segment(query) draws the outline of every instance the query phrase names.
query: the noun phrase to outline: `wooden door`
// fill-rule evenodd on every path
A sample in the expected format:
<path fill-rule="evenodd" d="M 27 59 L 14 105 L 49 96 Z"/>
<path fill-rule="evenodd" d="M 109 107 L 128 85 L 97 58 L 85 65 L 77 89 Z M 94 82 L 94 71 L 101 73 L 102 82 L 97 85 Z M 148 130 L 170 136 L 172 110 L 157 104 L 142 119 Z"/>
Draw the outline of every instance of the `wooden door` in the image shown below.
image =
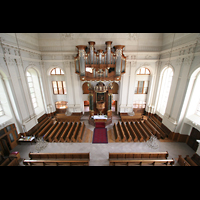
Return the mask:
<path fill-rule="evenodd" d="M 1 139 L 0 142 L 1 148 L 2 146 L 4 156 L 8 156 L 10 153 L 9 148 L 5 139 Z"/>

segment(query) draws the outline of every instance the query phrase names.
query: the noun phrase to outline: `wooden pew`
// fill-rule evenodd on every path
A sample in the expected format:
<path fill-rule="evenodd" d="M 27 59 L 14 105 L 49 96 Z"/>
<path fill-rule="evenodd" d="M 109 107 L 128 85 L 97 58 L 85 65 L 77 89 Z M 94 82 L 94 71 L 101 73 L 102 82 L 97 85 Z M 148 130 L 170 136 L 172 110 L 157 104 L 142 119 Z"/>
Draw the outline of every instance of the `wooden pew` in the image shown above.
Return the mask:
<path fill-rule="evenodd" d="M 82 122 L 78 122 L 78 123 L 75 129 L 71 139 L 72 142 L 76 142 L 79 130 L 80 130 L 82 124 L 80 123 Z"/>
<path fill-rule="evenodd" d="M 23 163 L 25 165 L 32 166 L 30 165 L 36 166 L 41 165 L 39 166 L 55 165 L 57 166 L 62 165 L 66 165 L 70 166 L 77 165 L 84 165 L 88 166 L 89 165 L 90 155 L 89 153 L 29 153 L 29 156 L 30 160 L 24 160 Z"/>
<path fill-rule="evenodd" d="M 195 152 L 191 158 L 199 167 L 200 165 L 200 156 L 196 153 Z"/>
<path fill-rule="evenodd" d="M 162 160 L 156 159 L 145 159 L 123 160 L 115 159 L 117 160 L 111 159 L 113 160 L 109 160 L 109 165 L 112 166 L 117 166 L 115 165 L 122 166 L 120 165 L 126 166 L 130 166 L 137 165 L 141 166 L 143 165 L 150 166 L 148 165 L 156 166 L 154 165 L 165 166 L 170 166 L 174 165 L 174 160 L 172 159 L 164 159 L 166 160 L 160 159 Z"/>
<path fill-rule="evenodd" d="M 77 124 L 76 122 L 73 122 L 73 124 L 71 128 L 68 133 L 67 138 L 66 136 L 65 143 L 66 141 L 69 142 L 71 141 L 71 138 L 73 134 Z"/>
<path fill-rule="evenodd" d="M 1 166 L 18 166 L 19 164 L 19 162 L 17 158 L 15 157 L 12 158 L 10 157 L 6 158 L 0 165 Z"/>
<path fill-rule="evenodd" d="M 162 128 L 159 128 L 157 124 L 151 119 L 150 118 L 148 119 L 149 121 L 160 134 L 163 139 L 167 136 L 166 135 L 161 129 Z"/>
<path fill-rule="evenodd" d="M 32 134 L 36 136 L 34 137 L 38 137 L 39 132 L 40 132 L 51 119 L 50 118 L 46 118 L 40 122 L 38 127 L 37 131 L 36 131 Z"/>
<path fill-rule="evenodd" d="M 83 123 L 78 134 L 77 140 L 78 142 L 82 142 L 83 136 L 85 130 L 85 126 L 84 121 Z"/>
<path fill-rule="evenodd" d="M 144 122 L 140 121 L 140 124 L 146 132 L 147 134 L 148 132 L 149 137 L 154 136 L 152 131 L 147 127 L 149 126 L 146 126 L 146 124 Z"/>
<path fill-rule="evenodd" d="M 137 135 L 136 134 L 131 126 L 129 122 L 126 122 L 126 127 L 127 127 L 129 131 L 133 141 L 136 142 L 138 141 Z"/>
<path fill-rule="evenodd" d="M 190 155 L 186 155 L 186 157 L 184 159 L 192 166 L 199 166 L 188 156 Z"/>
<path fill-rule="evenodd" d="M 89 166 L 89 160 L 85 159 L 86 160 L 62 160 L 56 159 L 58 160 L 24 160 L 23 163 L 24 165 L 29 166 Z"/>
<path fill-rule="evenodd" d="M 126 126 L 127 125 L 123 122 L 121 123 L 122 125 L 122 127 L 125 134 L 128 142 L 132 141 L 132 138 L 128 129 Z"/>
<path fill-rule="evenodd" d="M 130 121 L 132 122 L 130 124 L 136 134 L 139 141 L 142 142 L 144 141 L 144 139 L 142 135 L 136 126 L 134 122 Z"/>
<path fill-rule="evenodd" d="M 46 133 L 43 138 L 45 139 L 43 140 L 48 140 L 48 138 L 52 132 L 55 127 L 57 126 L 58 122 L 56 121 L 53 125 Z"/>
<path fill-rule="evenodd" d="M 67 116 L 64 114 L 56 114 L 56 118 L 58 122 L 71 122 L 69 121 L 78 122 L 81 120 L 81 116 Z"/>
<path fill-rule="evenodd" d="M 155 135 L 159 140 L 161 137 L 160 133 L 153 127 L 153 126 L 148 120 L 144 120 L 144 122 L 149 128 L 153 133 L 153 135 Z"/>
<path fill-rule="evenodd" d="M 59 142 L 65 142 L 65 140 L 70 129 L 73 124 L 73 122 L 70 122 L 67 126 L 60 138 Z"/>
<path fill-rule="evenodd" d="M 38 137 L 45 135 L 45 134 L 51 126 L 52 126 L 53 122 L 51 119 L 45 126 L 38 134 Z"/>
<path fill-rule="evenodd" d="M 126 116 L 121 115 L 123 116 L 121 116 L 121 120 L 122 122 L 135 121 L 140 121 L 142 117 L 142 115 Z"/>
<path fill-rule="evenodd" d="M 29 158 L 32 159 L 36 160 L 40 159 L 44 160 L 45 159 L 89 159 L 90 161 L 90 153 L 34 153 L 30 152 L 29 154 Z"/>
<path fill-rule="evenodd" d="M 124 153 L 109 153 L 109 161 L 110 165 L 146 165 L 144 164 L 151 165 L 159 165 L 163 166 L 168 165 L 172 165 L 174 164 L 174 160 L 172 159 L 167 159 L 169 154 L 168 154 L 167 150 L 166 152 L 142 152 Z"/>
<path fill-rule="evenodd" d="M 119 121 L 118 120 L 117 126 L 121 139 L 121 140 L 123 143 L 126 139 L 125 133 L 124 132 Z"/>
<path fill-rule="evenodd" d="M 143 158 L 152 158 L 167 159 L 169 155 L 168 152 L 168 151 L 164 152 L 139 152 L 123 153 L 109 153 L 109 159 L 120 159 L 124 158 L 122 159 Z"/>
<path fill-rule="evenodd" d="M 180 166 L 191 166 L 180 154 L 178 158 L 178 164 L 179 162 Z"/>
<path fill-rule="evenodd" d="M 115 142 L 119 142 L 120 138 L 118 129 L 115 123 L 114 122 L 113 130 L 115 138 Z"/>
<path fill-rule="evenodd" d="M 139 122 L 135 122 L 135 126 L 136 125 L 140 132 L 143 136 L 144 140 L 147 140 L 145 141 L 149 140 L 150 137 L 149 136 L 140 124 Z"/>
<path fill-rule="evenodd" d="M 160 121 L 156 118 L 154 118 L 156 117 L 152 115 L 151 118 L 161 129 L 162 122 Z"/>
<path fill-rule="evenodd" d="M 51 141 L 58 142 L 60 141 L 60 138 L 63 132 L 67 126 L 69 124 L 66 122 L 62 122 L 64 123 L 60 122 L 61 125 L 56 129 L 54 133 L 53 132 L 51 136 L 50 134 L 49 142 L 51 139 Z"/>

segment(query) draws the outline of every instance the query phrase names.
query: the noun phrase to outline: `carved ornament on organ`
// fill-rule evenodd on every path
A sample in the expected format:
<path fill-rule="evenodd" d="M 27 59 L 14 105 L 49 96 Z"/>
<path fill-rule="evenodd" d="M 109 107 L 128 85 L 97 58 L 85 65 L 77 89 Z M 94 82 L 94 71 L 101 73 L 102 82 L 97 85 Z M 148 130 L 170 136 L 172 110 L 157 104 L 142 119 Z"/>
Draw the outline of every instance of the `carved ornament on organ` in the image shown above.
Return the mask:
<path fill-rule="evenodd" d="M 75 60 L 75 73 L 79 74 L 80 76 L 80 80 L 85 81 L 117 81 L 121 80 L 121 75 L 125 73 L 126 65 L 126 58 L 123 54 L 123 48 L 126 46 L 122 45 L 117 45 L 112 48 L 111 46 L 112 42 L 113 41 L 107 41 L 105 42 L 106 46 L 105 52 L 101 49 L 100 49 L 96 51 L 94 47 L 95 43 L 94 41 L 89 41 L 89 49 L 88 47 L 84 45 L 80 45 L 76 46 L 78 49 L 78 53 L 76 57 L 74 58 Z"/>

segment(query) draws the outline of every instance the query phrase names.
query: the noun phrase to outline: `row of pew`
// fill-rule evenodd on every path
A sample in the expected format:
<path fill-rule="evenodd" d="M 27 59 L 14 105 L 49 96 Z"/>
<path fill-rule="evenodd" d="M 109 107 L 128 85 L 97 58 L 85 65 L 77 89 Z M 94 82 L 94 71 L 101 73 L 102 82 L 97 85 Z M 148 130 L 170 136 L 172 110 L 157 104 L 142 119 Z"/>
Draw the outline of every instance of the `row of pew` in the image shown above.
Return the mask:
<path fill-rule="evenodd" d="M 29 159 L 25 159 L 23 160 L 23 164 L 26 166 L 89 166 L 90 157 L 90 153 L 29 153 Z"/>
<path fill-rule="evenodd" d="M 43 137 L 44 139 L 45 140 L 49 142 L 82 142 L 83 136 L 85 130 L 85 126 L 84 122 L 60 122 L 53 120 L 50 118 L 45 118 L 41 123 L 40 121 L 41 125 L 37 128 L 39 129 L 32 134 L 36 137 Z"/>
<path fill-rule="evenodd" d="M 160 138 L 164 139 L 167 135 L 161 128 L 161 122 L 155 118 L 148 118 L 148 116 L 145 120 L 133 121 L 135 120 L 126 121 L 126 123 L 123 119 L 122 122 L 117 121 L 119 122 L 116 124 L 114 123 L 113 129 L 115 138 L 115 142 L 125 142 L 123 141 L 132 142 L 130 141 L 137 142 L 137 141 L 141 142 L 149 140 L 152 135 L 156 136 L 159 140 Z"/>
<path fill-rule="evenodd" d="M 0 162 L 0 166 L 18 166 L 19 164 L 19 162 L 17 158 L 15 157 L 9 157 L 5 159 L 2 159 Z"/>
<path fill-rule="evenodd" d="M 200 156 L 196 153 L 194 154 L 193 155 L 190 159 L 189 155 L 186 155 L 185 159 L 184 157 L 183 159 L 182 155 L 179 155 L 178 160 L 179 165 L 182 166 L 200 166 Z"/>
<path fill-rule="evenodd" d="M 165 152 L 147 152 L 129 153 L 109 153 L 109 165 L 112 166 L 173 166 L 174 164 L 175 163 L 173 157 L 172 159 L 168 159 L 168 153 L 167 151 Z"/>
<path fill-rule="evenodd" d="M 134 141 L 132 142 L 137 142 L 137 141 L 141 142 L 149 140 L 151 136 L 155 135 L 155 133 L 151 127 L 150 125 L 150 128 L 148 122 L 146 123 L 143 121 L 138 121 L 132 122 L 134 121 L 128 122 L 119 122 L 119 120 L 117 124 L 114 123 L 113 130 L 114 132 L 115 142 L 125 142 L 125 141 L 129 142 Z"/>

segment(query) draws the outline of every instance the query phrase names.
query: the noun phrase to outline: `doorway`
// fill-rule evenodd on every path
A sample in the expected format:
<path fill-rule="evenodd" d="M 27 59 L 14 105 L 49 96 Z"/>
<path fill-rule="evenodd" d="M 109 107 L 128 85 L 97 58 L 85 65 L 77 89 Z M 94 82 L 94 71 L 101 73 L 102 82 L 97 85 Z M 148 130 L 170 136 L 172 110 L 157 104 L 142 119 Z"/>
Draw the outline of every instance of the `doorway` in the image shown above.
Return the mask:
<path fill-rule="evenodd" d="M 89 101 L 87 100 L 85 101 L 84 102 L 84 113 L 87 112 L 89 112 Z"/>
<path fill-rule="evenodd" d="M 3 151 L 4 156 L 8 156 L 10 153 L 10 152 L 7 142 L 7 138 L 3 137 L 5 138 L 0 140 L 0 145 Z"/>
<path fill-rule="evenodd" d="M 112 109 L 111 107 L 112 111 L 112 112 L 116 114 L 117 112 L 117 101 L 116 100 L 112 100 Z"/>

